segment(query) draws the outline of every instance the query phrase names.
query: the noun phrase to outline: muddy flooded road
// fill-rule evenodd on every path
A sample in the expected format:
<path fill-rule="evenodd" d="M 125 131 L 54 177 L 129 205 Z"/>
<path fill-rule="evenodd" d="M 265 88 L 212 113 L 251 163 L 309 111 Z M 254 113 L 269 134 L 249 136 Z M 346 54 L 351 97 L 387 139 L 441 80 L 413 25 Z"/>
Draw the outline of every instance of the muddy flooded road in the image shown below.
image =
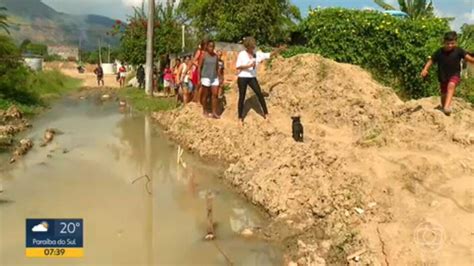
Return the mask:
<path fill-rule="evenodd" d="M 282 261 L 281 251 L 274 245 L 258 239 L 245 237 L 239 233 L 246 228 L 265 227 L 267 222 L 258 210 L 220 183 L 218 178 L 223 170 L 216 165 L 206 163 L 192 155 L 184 153 L 183 157 L 186 167 L 177 164 L 178 147 L 168 141 L 148 117 L 130 112 L 119 112 L 117 102 L 103 103 L 65 99 L 35 121 L 31 130 L 23 135 L 33 139 L 36 147 L 12 166 L 8 164 L 9 154 L 0 154 L 0 182 L 4 190 L 0 195 L 0 265 L 207 265 L 279 265 Z M 34 259 L 25 257 L 25 218 L 84 218 L 84 257 L 76 259 Z M 213 216 L 216 223 L 216 241 L 203 241 L 207 227 L 205 194 L 210 191 L 215 196 L 213 203 Z M 46 128 L 56 128 L 63 132 L 45 147 L 38 146 Z"/>

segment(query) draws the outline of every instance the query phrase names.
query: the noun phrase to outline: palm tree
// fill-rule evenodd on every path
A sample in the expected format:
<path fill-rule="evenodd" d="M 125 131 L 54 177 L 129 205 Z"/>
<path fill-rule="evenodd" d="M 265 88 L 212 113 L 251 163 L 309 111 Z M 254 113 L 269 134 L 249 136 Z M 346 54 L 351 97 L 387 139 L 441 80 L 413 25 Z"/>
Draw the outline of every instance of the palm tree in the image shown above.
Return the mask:
<path fill-rule="evenodd" d="M 408 14 L 411 18 L 416 19 L 426 17 L 434 17 L 434 8 L 432 0 L 426 1 L 428 0 L 398 0 L 400 10 Z M 386 10 L 396 10 L 396 8 L 382 0 L 374 0 L 374 2 L 382 8 Z"/>
<path fill-rule="evenodd" d="M 1 29 L 5 30 L 8 34 L 9 33 L 7 21 L 7 16 L 5 14 L 1 13 L 2 11 L 6 11 L 7 9 L 4 7 L 0 7 L 0 28 Z"/>

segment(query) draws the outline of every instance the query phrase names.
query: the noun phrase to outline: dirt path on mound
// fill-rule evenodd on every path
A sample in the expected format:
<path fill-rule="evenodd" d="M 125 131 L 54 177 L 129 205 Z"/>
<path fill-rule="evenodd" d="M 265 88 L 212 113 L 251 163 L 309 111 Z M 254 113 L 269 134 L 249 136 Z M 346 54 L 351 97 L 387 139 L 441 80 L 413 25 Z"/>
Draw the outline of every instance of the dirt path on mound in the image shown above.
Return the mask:
<path fill-rule="evenodd" d="M 223 179 L 233 186 L 255 204 L 261 206 L 274 218 L 276 231 L 271 228 L 265 233 L 285 243 L 289 259 L 301 265 L 367 264 L 372 265 L 467 265 L 474 260 L 474 110 L 471 105 L 456 99 L 453 116 L 447 117 L 435 109 L 439 101 L 436 97 L 403 103 L 391 90 L 375 82 L 368 73 L 356 66 L 341 64 L 313 55 L 303 55 L 284 60 L 278 58 L 259 78 L 263 89 L 270 94 L 267 98 L 271 119 L 265 120 L 258 114 L 259 110 L 255 97 L 249 94 L 246 105 L 249 110 L 244 128 L 238 125 L 236 117 L 237 102 L 235 89 L 226 95 L 228 104 L 221 120 L 203 119 L 199 107 L 193 104 L 172 112 L 154 114 L 155 119 L 166 128 L 170 136 L 186 147 L 205 157 L 215 158 L 230 163 Z M 300 114 L 305 130 L 305 143 L 295 143 L 291 137 L 291 115 Z M 347 260 L 348 255 L 355 253 L 354 257 Z M 289 230 L 281 230 L 283 224 Z"/>

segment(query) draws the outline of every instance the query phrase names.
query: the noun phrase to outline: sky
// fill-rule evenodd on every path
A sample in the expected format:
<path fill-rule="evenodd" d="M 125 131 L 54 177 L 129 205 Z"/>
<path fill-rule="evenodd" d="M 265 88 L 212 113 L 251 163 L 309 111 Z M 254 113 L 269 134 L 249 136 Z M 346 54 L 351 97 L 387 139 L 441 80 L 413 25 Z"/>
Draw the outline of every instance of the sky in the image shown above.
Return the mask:
<path fill-rule="evenodd" d="M 42 1 L 59 11 L 74 14 L 97 14 L 107 16 L 116 19 L 126 19 L 128 15 L 132 13 L 132 6 L 141 4 L 142 0 L 44 0 Z M 447 17 L 454 17 L 456 18 L 452 25 L 454 29 L 458 29 L 465 23 L 474 24 L 474 0 L 433 0 L 436 9 L 436 13 L 440 16 Z M 371 0 L 289 0 L 301 9 L 303 15 L 307 15 L 308 7 L 328 7 L 363 8 L 370 8 L 377 9 L 377 5 Z M 398 7 L 397 0 L 387 0 L 388 3 Z"/>

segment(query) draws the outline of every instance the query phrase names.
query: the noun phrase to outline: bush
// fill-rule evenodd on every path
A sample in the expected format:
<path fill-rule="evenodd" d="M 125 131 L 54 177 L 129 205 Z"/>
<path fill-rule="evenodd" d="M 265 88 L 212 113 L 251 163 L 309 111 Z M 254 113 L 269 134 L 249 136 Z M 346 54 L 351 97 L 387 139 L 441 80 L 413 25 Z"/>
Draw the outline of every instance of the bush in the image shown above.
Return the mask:
<path fill-rule="evenodd" d="M 427 60 L 440 46 L 443 34 L 449 30 L 448 23 L 445 19 L 434 18 L 415 20 L 401 19 L 376 11 L 352 10 L 337 8 L 311 10 L 308 16 L 299 26 L 299 34 L 303 39 L 307 47 L 294 47 L 283 55 L 290 56 L 300 53 L 313 52 L 337 61 L 360 65 L 372 72 L 377 79 L 396 88 L 401 95 L 415 98 L 429 96 L 438 92 L 438 85 L 434 67 L 426 83 L 421 79 L 419 73 Z"/>
<path fill-rule="evenodd" d="M 464 98 L 472 104 L 474 104 L 474 77 L 470 77 L 466 79 L 463 79 L 456 93 L 456 96 Z"/>
<path fill-rule="evenodd" d="M 6 101 L 11 100 L 23 104 L 32 104 L 38 100 L 33 94 L 26 90 L 27 86 L 27 81 L 29 73 L 28 69 L 23 65 L 19 50 L 10 38 L 0 35 L 0 58 L 3 58 L 0 62 L 0 98 Z"/>

